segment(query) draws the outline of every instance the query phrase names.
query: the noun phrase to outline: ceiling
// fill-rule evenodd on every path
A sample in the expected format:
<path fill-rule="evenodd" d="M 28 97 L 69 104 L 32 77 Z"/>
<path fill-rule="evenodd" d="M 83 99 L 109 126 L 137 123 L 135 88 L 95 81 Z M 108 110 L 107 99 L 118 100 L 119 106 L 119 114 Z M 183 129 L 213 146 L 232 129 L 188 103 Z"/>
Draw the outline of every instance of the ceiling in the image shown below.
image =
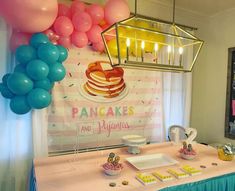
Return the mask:
<path fill-rule="evenodd" d="M 212 16 L 220 12 L 222 12 L 229 9 L 235 8 L 235 0 L 175 0 L 176 2 L 176 8 L 179 9 L 183 9 L 188 11 L 193 12 L 196 14 L 199 14 L 205 16 Z M 173 0 L 150 0 L 150 1 L 163 4 L 170 6 L 174 5 L 173 4 Z"/>

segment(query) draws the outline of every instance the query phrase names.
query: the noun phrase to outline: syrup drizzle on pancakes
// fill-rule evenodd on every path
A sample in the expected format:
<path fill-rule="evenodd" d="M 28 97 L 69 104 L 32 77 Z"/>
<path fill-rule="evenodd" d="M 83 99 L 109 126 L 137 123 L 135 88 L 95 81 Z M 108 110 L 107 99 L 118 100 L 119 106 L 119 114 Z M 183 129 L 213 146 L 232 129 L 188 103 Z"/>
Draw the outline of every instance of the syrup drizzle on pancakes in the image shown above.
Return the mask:
<path fill-rule="evenodd" d="M 84 87 L 85 91 L 91 95 L 96 96 L 100 96 L 108 98 L 116 97 L 117 96 L 124 90 L 126 86 L 123 77 L 124 72 L 122 68 L 115 67 L 115 68 L 112 67 L 109 62 L 101 62 L 97 61 L 97 62 L 89 64 L 88 68 L 86 71 L 86 75 L 88 79 L 88 80 L 84 85 Z"/>

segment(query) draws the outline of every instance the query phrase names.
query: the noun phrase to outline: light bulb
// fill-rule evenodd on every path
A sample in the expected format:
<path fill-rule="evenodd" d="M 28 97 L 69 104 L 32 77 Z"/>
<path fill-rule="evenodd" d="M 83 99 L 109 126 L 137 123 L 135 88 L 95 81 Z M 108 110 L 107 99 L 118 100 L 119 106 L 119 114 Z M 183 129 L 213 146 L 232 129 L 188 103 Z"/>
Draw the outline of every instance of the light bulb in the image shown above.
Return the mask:
<path fill-rule="evenodd" d="M 183 48 L 181 46 L 179 49 L 179 54 L 182 55 L 183 53 Z"/>
<path fill-rule="evenodd" d="M 143 40 L 141 43 L 141 48 L 144 49 L 145 47 L 145 42 Z"/>
<path fill-rule="evenodd" d="M 126 42 L 127 47 L 130 47 L 130 39 L 128 38 L 127 37 Z"/>
<path fill-rule="evenodd" d="M 158 50 L 158 43 L 155 43 L 154 48 L 155 52 L 159 51 Z"/>
<path fill-rule="evenodd" d="M 171 46 L 169 45 L 167 49 L 168 53 L 172 52 L 171 51 Z"/>

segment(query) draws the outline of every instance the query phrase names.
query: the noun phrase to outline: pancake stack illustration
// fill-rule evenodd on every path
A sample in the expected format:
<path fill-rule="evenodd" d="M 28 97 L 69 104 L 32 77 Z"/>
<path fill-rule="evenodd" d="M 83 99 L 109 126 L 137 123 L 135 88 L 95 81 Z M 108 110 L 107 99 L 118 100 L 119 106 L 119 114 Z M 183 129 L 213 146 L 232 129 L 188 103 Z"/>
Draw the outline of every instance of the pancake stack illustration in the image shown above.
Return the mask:
<path fill-rule="evenodd" d="M 88 80 L 84 85 L 84 90 L 89 94 L 93 96 L 99 96 L 107 98 L 111 98 L 116 97 L 124 90 L 126 86 L 123 77 L 124 72 L 122 68 L 117 67 L 113 68 L 109 62 L 97 61 L 97 62 L 89 64 L 89 65 L 86 71 L 86 75 L 88 79 Z"/>

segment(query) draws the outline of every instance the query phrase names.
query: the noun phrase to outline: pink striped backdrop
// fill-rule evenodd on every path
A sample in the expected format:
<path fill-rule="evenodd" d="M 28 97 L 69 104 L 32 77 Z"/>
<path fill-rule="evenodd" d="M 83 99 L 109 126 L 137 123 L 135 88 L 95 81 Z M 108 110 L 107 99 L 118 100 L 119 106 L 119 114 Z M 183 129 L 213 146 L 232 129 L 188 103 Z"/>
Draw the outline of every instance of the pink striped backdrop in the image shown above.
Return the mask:
<path fill-rule="evenodd" d="M 115 145 L 121 143 L 121 137 L 128 134 L 136 134 L 145 136 L 150 141 L 162 141 L 164 137 L 162 114 L 162 77 L 160 72 L 156 72 L 130 69 L 124 69 L 124 80 L 127 87 L 123 94 L 116 98 L 101 100 L 99 98 L 87 95 L 82 90 L 82 86 L 87 80 L 85 74 L 88 64 L 97 61 L 105 61 L 109 60 L 105 54 L 101 55 L 92 51 L 87 48 L 79 49 L 69 49 L 69 56 L 67 60 L 64 64 L 67 70 L 66 78 L 61 82 L 56 84 L 52 91 L 53 101 L 49 109 L 48 122 L 48 136 L 49 152 L 69 150 L 91 147 L 95 147 Z"/>

